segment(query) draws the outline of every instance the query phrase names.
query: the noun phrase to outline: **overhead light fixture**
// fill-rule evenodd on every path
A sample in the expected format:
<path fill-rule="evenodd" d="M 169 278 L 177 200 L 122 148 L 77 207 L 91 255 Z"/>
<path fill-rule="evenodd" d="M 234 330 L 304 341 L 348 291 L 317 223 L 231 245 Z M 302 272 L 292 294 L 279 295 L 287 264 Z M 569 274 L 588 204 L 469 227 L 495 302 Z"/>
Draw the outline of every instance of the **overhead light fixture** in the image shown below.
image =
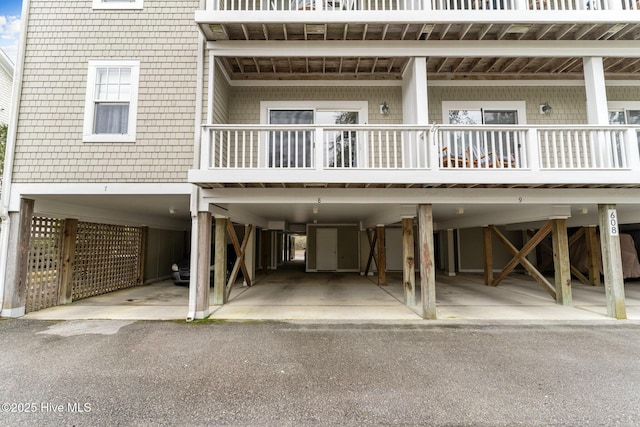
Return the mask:
<path fill-rule="evenodd" d="M 386 100 L 383 103 L 379 105 L 379 110 L 381 115 L 388 115 L 390 112 L 390 107 Z"/>
<path fill-rule="evenodd" d="M 547 101 L 544 103 L 539 105 L 539 113 L 542 114 L 550 114 L 552 110 L 552 108 Z"/>
<path fill-rule="evenodd" d="M 508 33 L 517 34 L 523 34 L 528 32 L 532 26 L 533 25 L 527 24 L 514 24 L 509 27 L 507 31 Z"/>

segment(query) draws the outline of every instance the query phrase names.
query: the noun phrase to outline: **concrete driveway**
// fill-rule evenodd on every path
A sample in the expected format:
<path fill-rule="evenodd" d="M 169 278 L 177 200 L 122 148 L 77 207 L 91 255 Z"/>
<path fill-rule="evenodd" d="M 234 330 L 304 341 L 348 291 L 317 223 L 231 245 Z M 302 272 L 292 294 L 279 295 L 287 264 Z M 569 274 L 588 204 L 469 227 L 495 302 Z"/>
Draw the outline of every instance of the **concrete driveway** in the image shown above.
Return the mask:
<path fill-rule="evenodd" d="M 537 426 L 640 425 L 640 326 L 628 323 L 579 325 L 515 325 L 511 324 L 447 325 L 429 323 L 381 325 L 350 323 L 333 324 L 265 322 L 237 323 L 195 322 L 72 321 L 58 322 L 12 319 L 0 321 L 1 425 L 22 426 L 89 425 L 93 426 L 204 425 L 255 426 L 387 426 L 391 425 L 460 426 Z"/>

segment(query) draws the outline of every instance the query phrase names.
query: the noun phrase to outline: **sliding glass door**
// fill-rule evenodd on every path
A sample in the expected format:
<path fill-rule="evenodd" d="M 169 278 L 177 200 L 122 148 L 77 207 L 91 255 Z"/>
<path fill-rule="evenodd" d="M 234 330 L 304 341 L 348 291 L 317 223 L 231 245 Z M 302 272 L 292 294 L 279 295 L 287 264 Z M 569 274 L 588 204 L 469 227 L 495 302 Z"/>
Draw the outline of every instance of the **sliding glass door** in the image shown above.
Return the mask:
<path fill-rule="evenodd" d="M 268 163 L 269 167 L 290 168 L 307 168 L 311 167 L 312 150 L 313 150 L 311 130 L 275 130 L 270 132 L 269 137 L 269 142 Z M 314 122 L 314 110 L 309 109 L 305 110 L 291 110 L 279 109 L 269 111 L 269 123 L 273 125 L 312 125 Z"/>

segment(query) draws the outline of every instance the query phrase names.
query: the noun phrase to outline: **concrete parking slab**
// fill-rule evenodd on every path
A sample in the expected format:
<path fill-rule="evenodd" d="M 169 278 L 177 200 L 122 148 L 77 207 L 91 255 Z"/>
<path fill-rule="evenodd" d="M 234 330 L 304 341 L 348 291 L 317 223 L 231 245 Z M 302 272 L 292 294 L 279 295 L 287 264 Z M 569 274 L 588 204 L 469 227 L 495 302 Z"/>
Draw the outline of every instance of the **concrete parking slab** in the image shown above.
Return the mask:
<path fill-rule="evenodd" d="M 240 282 L 233 288 L 228 305 L 211 307 L 211 319 L 240 320 L 309 320 L 408 321 L 421 319 L 419 303 L 411 307 L 405 307 L 401 273 L 391 271 L 387 275 L 388 286 L 378 287 L 375 277 L 349 273 L 306 273 L 299 269 L 285 268 L 270 272 L 251 287 L 243 287 Z M 436 294 L 438 319 L 445 321 L 463 320 L 590 321 L 614 321 L 606 316 L 605 287 L 586 286 L 573 281 L 573 306 L 560 306 L 530 277 L 524 274 L 511 274 L 498 287 L 484 286 L 482 273 L 463 273 L 455 276 L 438 275 Z M 94 319 L 155 320 L 180 320 L 186 318 L 188 309 L 188 288 L 174 285 L 170 280 L 149 285 L 122 290 L 27 314 L 25 318 L 51 320 Z M 627 281 L 625 288 L 628 320 L 640 321 L 640 281 Z M 420 302 L 419 277 L 416 277 L 416 301 Z"/>

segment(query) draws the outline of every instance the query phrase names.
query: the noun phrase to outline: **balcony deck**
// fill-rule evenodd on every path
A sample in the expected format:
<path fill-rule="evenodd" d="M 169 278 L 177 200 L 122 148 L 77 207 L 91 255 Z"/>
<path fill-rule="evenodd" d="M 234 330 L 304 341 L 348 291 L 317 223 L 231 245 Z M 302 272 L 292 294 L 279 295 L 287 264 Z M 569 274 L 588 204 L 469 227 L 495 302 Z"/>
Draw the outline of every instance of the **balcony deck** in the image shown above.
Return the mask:
<path fill-rule="evenodd" d="M 189 171 L 188 180 L 205 188 L 224 187 L 330 187 L 334 188 L 391 187 L 424 187 L 585 188 L 640 188 L 639 126 L 444 126 L 404 126 L 338 125 L 330 126 L 272 125 L 266 126 L 208 125 L 204 127 L 200 169 Z"/>
<path fill-rule="evenodd" d="M 195 11 L 195 21 L 211 45 L 230 79 L 234 81 L 273 80 L 400 80 L 409 58 L 413 56 L 426 56 L 429 79 L 578 79 L 582 79 L 582 57 L 593 53 L 580 53 L 571 48 L 578 42 L 595 42 L 607 48 L 595 55 L 604 57 L 605 72 L 608 79 L 635 79 L 640 69 L 637 53 L 613 49 L 607 42 L 622 43 L 634 42 L 640 38 L 640 0 L 495 0 L 433 0 L 429 1 L 409 0 L 291 0 L 221 0 L 208 3 L 206 10 Z M 514 53 L 505 51 L 473 55 L 482 48 L 471 43 L 498 43 L 502 49 L 510 44 L 523 47 L 523 43 L 575 43 L 568 48 L 573 56 L 543 48 L 543 52 L 522 56 L 531 46 Z M 402 53 L 397 43 L 418 49 L 443 46 L 440 51 L 429 50 L 418 53 Z M 332 48 L 319 54 L 312 49 L 330 42 Z M 342 48 L 358 42 L 357 54 Z M 278 55 L 284 45 L 299 48 Z M 463 43 L 453 46 L 442 44 Z M 249 45 L 257 49 L 246 50 Z"/>

